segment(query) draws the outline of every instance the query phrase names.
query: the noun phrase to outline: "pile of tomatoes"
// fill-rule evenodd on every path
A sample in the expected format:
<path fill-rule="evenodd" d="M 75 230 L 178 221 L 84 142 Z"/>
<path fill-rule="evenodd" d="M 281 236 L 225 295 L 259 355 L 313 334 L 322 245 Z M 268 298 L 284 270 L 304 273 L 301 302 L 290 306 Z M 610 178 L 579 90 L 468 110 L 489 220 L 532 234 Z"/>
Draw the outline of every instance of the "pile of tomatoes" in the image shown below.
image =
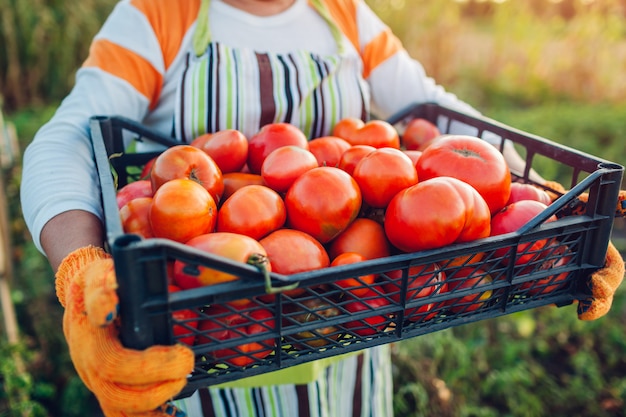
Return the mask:
<path fill-rule="evenodd" d="M 190 143 L 170 147 L 144 166 L 141 178 L 119 189 L 117 196 L 124 231 L 148 238 L 156 237 L 170 239 L 244 264 L 256 255 L 266 259 L 268 270 L 287 275 L 390 256 L 398 253 L 428 250 L 514 231 L 547 207 L 551 198 L 540 188 L 511 181 L 510 170 L 501 152 L 478 137 L 440 134 L 436 126 L 423 118 L 411 120 L 401 136 L 391 124 L 380 120 L 365 122 L 351 118 L 338 121 L 331 135 L 308 140 L 297 127 L 283 122 L 266 125 L 249 139 L 237 130 L 226 130 L 200 136 Z M 187 324 L 176 329 L 181 343 L 200 344 L 258 334 L 273 328 L 274 315 L 269 308 L 250 308 L 252 300 L 242 299 L 223 305 L 208 306 L 203 313 L 218 320 L 201 320 L 193 310 L 176 312 Z M 334 284 L 342 289 L 347 312 L 378 308 L 400 300 L 401 271 L 389 272 L 383 285 L 374 273 L 338 281 Z M 461 268 L 448 280 L 437 265 L 425 265 L 416 273 L 430 284 L 408 289 L 407 298 L 426 297 L 438 292 L 490 282 L 489 273 L 474 267 Z M 191 275 L 179 260 L 171 266 L 171 292 L 238 280 L 235 275 L 203 267 Z M 271 353 L 272 339 L 254 343 L 243 343 L 237 347 L 238 356 L 230 348 L 213 352 L 216 359 L 227 357 L 231 365 L 244 366 Z M 477 289 L 473 294 L 448 301 L 450 311 L 462 303 L 466 311 L 478 309 L 491 293 Z M 390 323 L 387 317 L 375 316 L 368 319 L 368 327 L 358 327 L 358 323 L 345 323 L 359 336 L 370 336 Z M 407 317 L 429 318 L 431 305 L 404 312 Z M 285 291 L 295 299 L 305 290 L 298 288 Z M 189 328 L 198 328 L 204 336 L 196 336 Z M 274 295 L 258 297 L 269 304 Z M 546 241 L 540 242 L 532 253 L 538 253 Z"/>

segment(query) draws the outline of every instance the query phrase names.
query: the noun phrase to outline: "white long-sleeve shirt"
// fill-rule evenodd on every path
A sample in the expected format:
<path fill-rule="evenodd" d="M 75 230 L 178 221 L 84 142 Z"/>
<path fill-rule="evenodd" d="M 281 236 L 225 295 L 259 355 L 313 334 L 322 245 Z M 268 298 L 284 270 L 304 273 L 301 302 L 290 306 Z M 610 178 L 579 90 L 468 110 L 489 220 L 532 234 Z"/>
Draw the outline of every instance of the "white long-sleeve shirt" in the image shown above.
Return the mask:
<path fill-rule="evenodd" d="M 94 39 L 89 56 L 77 73 L 75 86 L 59 107 L 52 119 L 41 128 L 24 153 L 21 201 L 24 217 L 38 249 L 42 250 L 39 238 L 44 225 L 56 215 L 69 210 L 83 210 L 93 213 L 102 219 L 100 192 L 89 139 L 88 122 L 93 115 L 121 115 L 139 121 L 149 128 L 166 135 L 171 133 L 177 84 L 184 68 L 186 54 L 192 50 L 192 40 L 201 0 L 121 0 Z M 385 118 L 416 102 L 435 102 L 467 112 L 476 112 L 425 75 L 423 67 L 406 53 L 399 41 L 362 0 L 324 0 L 331 15 L 352 47 L 358 50 L 363 60 L 363 75 L 368 83 L 372 99 L 371 108 L 376 117 Z M 260 51 L 281 53 L 304 48 L 313 53 L 326 54 L 336 52 L 337 45 L 325 21 L 305 0 L 297 0 L 291 8 L 277 15 L 265 17 L 251 15 L 217 0 L 213 0 L 210 7 L 209 24 L 212 40 L 234 47 L 254 48 Z"/>

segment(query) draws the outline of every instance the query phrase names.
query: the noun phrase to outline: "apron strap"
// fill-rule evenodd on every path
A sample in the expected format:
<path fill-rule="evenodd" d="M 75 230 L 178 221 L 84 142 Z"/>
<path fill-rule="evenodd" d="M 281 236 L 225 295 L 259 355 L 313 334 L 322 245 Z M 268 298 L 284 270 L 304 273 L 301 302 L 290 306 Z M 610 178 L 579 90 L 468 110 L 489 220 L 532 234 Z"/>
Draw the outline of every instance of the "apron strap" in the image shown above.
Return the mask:
<path fill-rule="evenodd" d="M 203 55 L 210 43 L 211 36 L 209 26 L 209 12 L 210 0 L 202 0 L 197 19 L 193 40 L 193 49 L 197 57 Z"/>
<path fill-rule="evenodd" d="M 203 55 L 211 41 L 211 36 L 209 26 L 209 14 L 210 0 L 201 0 L 201 5 L 198 14 L 193 40 L 193 49 L 197 57 Z M 309 0 L 309 2 L 328 24 L 338 49 L 338 54 L 343 54 L 344 50 L 344 39 L 341 31 L 336 23 L 332 18 L 323 0 Z"/>
<path fill-rule="evenodd" d="M 333 37 L 335 41 L 340 55 L 344 53 L 344 40 L 343 35 L 341 31 L 335 21 L 333 20 L 327 7 L 323 0 L 309 0 L 309 2 L 326 22 L 329 26 Z"/>

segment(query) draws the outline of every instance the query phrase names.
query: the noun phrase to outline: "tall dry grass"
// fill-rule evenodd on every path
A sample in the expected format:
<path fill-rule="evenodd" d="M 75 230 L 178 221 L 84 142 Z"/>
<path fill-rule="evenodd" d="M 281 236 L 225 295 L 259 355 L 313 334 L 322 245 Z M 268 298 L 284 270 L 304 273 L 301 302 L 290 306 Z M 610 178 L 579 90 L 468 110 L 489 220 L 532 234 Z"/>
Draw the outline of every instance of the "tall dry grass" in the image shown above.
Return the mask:
<path fill-rule="evenodd" d="M 488 2 L 441 0 L 436 1 L 420 0 L 369 0 L 368 2 L 395 31 L 411 54 L 423 63 L 428 72 L 441 83 L 459 92 L 469 101 L 488 100 L 488 95 L 494 92 L 512 96 L 523 102 L 533 103 L 556 97 L 591 103 L 600 102 L 621 103 L 626 92 L 626 3 L 622 0 L 564 0 L 557 2 L 546 0 L 509 0 L 497 4 Z"/>
<path fill-rule="evenodd" d="M 24 106 L 55 101 L 66 94 L 73 83 L 75 71 L 87 55 L 90 41 L 117 0 L 0 0 L 0 97 L 4 97 L 4 105 L 7 110 L 14 110 Z"/>

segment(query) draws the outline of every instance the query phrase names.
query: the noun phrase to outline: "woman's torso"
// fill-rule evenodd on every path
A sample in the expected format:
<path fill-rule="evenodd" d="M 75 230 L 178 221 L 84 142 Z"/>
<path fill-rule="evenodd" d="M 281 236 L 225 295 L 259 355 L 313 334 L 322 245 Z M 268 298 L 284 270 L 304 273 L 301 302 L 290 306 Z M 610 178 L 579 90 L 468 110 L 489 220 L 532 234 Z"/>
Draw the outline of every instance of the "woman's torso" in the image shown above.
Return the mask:
<path fill-rule="evenodd" d="M 368 98 L 367 84 L 360 78 L 362 70 L 360 57 L 350 42 L 342 35 L 339 44 L 327 21 L 305 0 L 297 0 L 291 8 L 278 15 L 262 18 L 240 11 L 218 0 L 210 1 L 208 23 L 211 45 L 208 51 L 213 57 L 203 63 L 210 66 L 207 79 L 198 80 L 191 90 L 187 85 L 186 100 L 190 99 L 190 91 L 197 92 L 199 85 L 212 102 L 209 109 L 187 103 L 178 106 L 178 110 L 202 112 L 212 119 L 199 124 L 199 129 L 213 131 L 226 128 L 241 129 L 248 137 L 258 129 L 260 124 L 281 121 L 290 121 L 306 130 L 312 137 L 330 133 L 328 128 L 341 117 L 365 117 Z M 189 78 L 188 61 L 197 61 L 193 49 L 194 35 L 198 25 L 192 24 L 182 38 L 180 49 L 165 72 L 161 94 L 154 108 L 143 123 L 161 130 L 172 129 L 171 115 L 177 111 L 176 102 L 180 99 L 179 80 L 186 74 Z M 319 91 L 315 91 L 316 83 L 337 83 L 337 77 L 330 73 L 333 67 L 343 66 L 340 84 L 326 88 L 326 94 L 319 96 Z M 274 102 L 262 109 L 258 98 L 270 83 L 275 87 Z M 269 79 L 265 71 L 265 80 L 256 80 L 259 65 L 269 65 L 273 68 Z M 232 81 L 224 73 L 223 68 L 236 68 L 239 72 L 239 80 Z M 177 133 L 187 140 L 202 132 L 188 130 Z M 316 127 L 309 125 L 325 117 L 324 123 Z M 215 75 L 216 68 L 221 68 L 221 76 Z M 206 83 L 213 83 L 210 90 Z M 346 105 L 348 99 L 353 102 Z M 341 89 L 341 95 L 336 94 Z"/>

